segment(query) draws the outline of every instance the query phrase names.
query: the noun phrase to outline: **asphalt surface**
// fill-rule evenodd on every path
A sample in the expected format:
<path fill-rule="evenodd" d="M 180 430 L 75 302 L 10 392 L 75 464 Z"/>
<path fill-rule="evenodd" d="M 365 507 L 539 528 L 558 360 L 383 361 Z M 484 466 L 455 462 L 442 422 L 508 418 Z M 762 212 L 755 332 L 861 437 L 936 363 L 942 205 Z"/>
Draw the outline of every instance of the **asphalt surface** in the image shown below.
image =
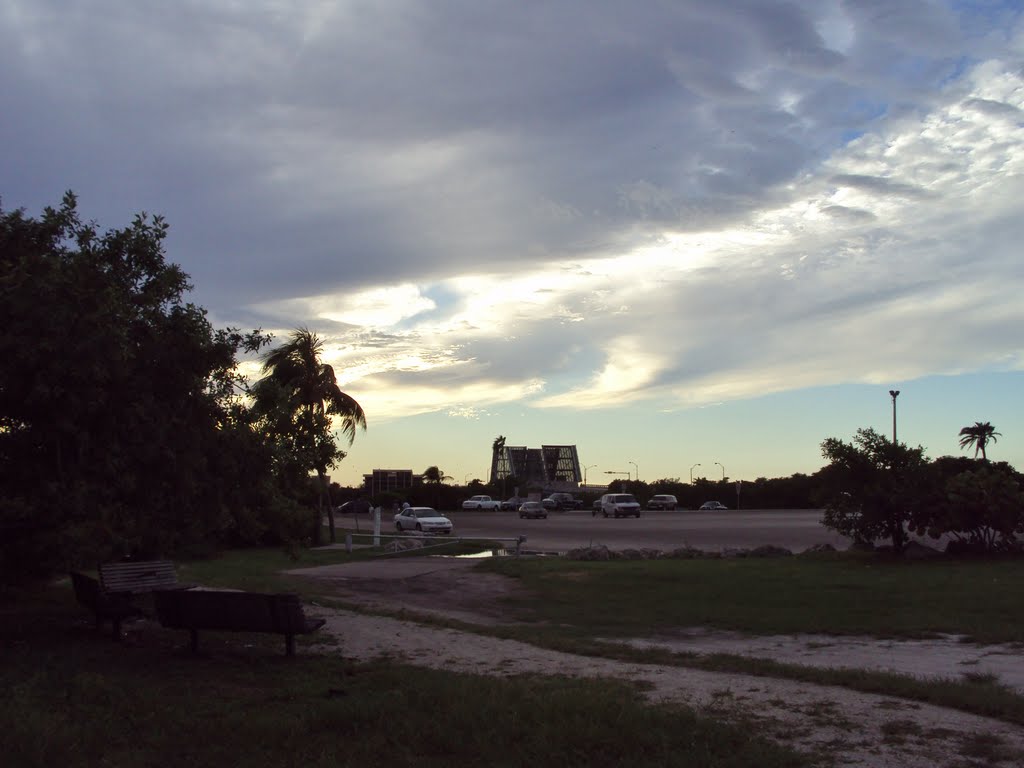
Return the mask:
<path fill-rule="evenodd" d="M 454 523 L 456 537 L 491 539 L 514 539 L 522 535 L 527 537 L 525 547 L 530 550 L 563 552 L 573 548 L 602 544 L 612 549 L 649 548 L 668 550 L 688 545 L 699 549 L 751 548 L 766 544 L 784 547 L 797 553 L 817 544 L 828 543 L 841 550 L 849 546 L 849 540 L 830 531 L 820 524 L 822 510 L 754 510 L 702 512 L 689 510 L 665 511 L 643 511 L 640 518 L 606 518 L 592 516 L 589 510 L 550 513 L 547 519 L 520 519 L 516 512 L 484 512 L 459 510 L 445 513 Z M 339 516 L 336 520 L 339 532 L 356 529 L 353 518 Z M 382 515 L 381 533 L 395 533 L 391 514 Z M 359 522 L 360 531 L 366 533 L 371 526 L 364 515 Z"/>

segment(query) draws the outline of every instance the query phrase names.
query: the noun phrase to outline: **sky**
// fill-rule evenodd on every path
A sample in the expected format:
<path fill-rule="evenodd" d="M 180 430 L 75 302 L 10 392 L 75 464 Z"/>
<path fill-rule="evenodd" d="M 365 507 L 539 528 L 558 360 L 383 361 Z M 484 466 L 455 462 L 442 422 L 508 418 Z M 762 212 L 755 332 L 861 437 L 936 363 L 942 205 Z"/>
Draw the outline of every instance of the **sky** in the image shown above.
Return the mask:
<path fill-rule="evenodd" d="M 988 455 L 1024 469 L 1024 5 L 1018 0 L 699 1 L 281 0 L 0 0 L 0 205 L 37 214 L 73 189 L 83 215 L 105 228 L 125 227 L 137 211 L 163 215 L 171 226 L 166 257 L 184 268 L 215 327 L 263 328 L 280 340 L 300 325 L 320 334 L 342 389 L 360 401 L 369 422 L 331 478 L 347 486 L 375 467 L 423 470 L 435 464 L 459 483 L 488 474 L 492 441 L 500 434 L 512 445 L 576 444 L 590 484 L 619 479 L 780 477 L 820 469 L 823 438 L 850 439 L 860 426 L 892 434 L 894 388 L 899 441 L 924 446 L 929 456 L 958 455 L 959 428 L 987 420 L 1002 434 Z"/>

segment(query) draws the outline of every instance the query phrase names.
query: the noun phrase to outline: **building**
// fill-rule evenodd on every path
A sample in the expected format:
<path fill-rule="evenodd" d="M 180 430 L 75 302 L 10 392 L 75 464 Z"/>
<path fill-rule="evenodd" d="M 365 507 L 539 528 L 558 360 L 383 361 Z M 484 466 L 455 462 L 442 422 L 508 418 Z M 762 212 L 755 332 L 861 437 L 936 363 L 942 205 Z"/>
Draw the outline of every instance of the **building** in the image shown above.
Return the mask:
<path fill-rule="evenodd" d="M 383 492 L 404 490 L 423 484 L 422 476 L 408 469 L 374 469 L 371 474 L 363 474 L 365 490 L 371 495 Z"/>
<path fill-rule="evenodd" d="M 544 445 L 539 448 L 530 448 L 523 446 L 506 446 L 503 438 L 499 438 L 493 445 L 490 479 L 491 483 L 499 482 L 507 478 L 514 478 L 522 486 L 538 486 L 546 490 L 576 490 L 581 482 L 582 476 L 576 445 Z"/>

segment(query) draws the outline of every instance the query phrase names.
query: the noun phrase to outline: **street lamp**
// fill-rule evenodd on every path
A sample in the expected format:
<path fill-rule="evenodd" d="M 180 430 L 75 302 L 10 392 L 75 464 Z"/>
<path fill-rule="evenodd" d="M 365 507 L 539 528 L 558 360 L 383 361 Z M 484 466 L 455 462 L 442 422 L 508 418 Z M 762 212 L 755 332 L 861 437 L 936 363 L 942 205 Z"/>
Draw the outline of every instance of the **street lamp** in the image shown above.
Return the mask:
<path fill-rule="evenodd" d="M 636 472 L 635 476 L 637 481 L 639 481 L 639 471 L 637 463 L 632 461 L 627 462 L 633 465 L 634 469 L 635 467 Z"/>
<path fill-rule="evenodd" d="M 693 468 L 701 466 L 700 462 L 695 464 L 690 467 L 690 483 L 692 486 L 693 482 Z"/>
<path fill-rule="evenodd" d="M 721 467 L 722 471 L 722 479 L 724 482 L 725 478 L 725 470 L 724 465 L 717 461 L 713 463 Z"/>
<path fill-rule="evenodd" d="M 473 472 L 467 472 L 464 478 L 464 485 L 468 486 L 469 478 L 472 473 Z"/>
<path fill-rule="evenodd" d="M 896 406 L 896 400 L 901 391 L 897 390 L 890 390 L 889 393 L 892 398 L 893 416 L 893 441 L 894 447 L 897 443 L 897 429 Z"/>
<path fill-rule="evenodd" d="M 588 469 L 593 468 L 594 468 L 598 465 L 588 465 L 583 467 L 584 475 L 584 486 L 588 485 L 587 484 L 587 473 Z"/>

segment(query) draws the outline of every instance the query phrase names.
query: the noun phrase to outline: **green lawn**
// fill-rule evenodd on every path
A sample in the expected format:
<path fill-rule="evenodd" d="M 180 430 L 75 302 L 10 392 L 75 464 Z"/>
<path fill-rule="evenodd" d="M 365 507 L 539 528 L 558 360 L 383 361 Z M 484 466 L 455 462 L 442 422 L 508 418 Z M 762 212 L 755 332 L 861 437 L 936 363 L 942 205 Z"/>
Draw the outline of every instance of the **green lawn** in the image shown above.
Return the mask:
<path fill-rule="evenodd" d="M 535 677 L 494 678 L 426 670 L 384 661 L 358 666 L 329 651 L 320 657 L 304 641 L 296 658 L 284 657 L 279 643 L 250 643 L 251 635 L 209 636 L 199 657 L 183 652 L 184 637 L 152 628 L 121 644 L 96 631 L 64 583 L 43 593 L 9 595 L 0 608 L 0 684 L 6 694 L 0 700 L 0 729 L 4 735 L 4 764 L 16 768 L 116 766 L 120 768 L 188 766 L 192 768 L 373 766 L 701 766 L 723 768 L 804 766 L 804 758 L 764 741 L 751 730 L 714 721 L 681 707 L 651 706 L 627 683 Z"/>
<path fill-rule="evenodd" d="M 527 600 L 511 600 L 506 604 L 511 616 L 592 636 L 646 636 L 676 627 L 703 626 L 761 634 L 782 633 L 816 633 L 916 637 L 942 633 L 963 634 L 982 642 L 1024 642 L 1024 560 L 899 562 L 872 557 L 837 556 L 832 558 L 809 558 L 577 562 L 558 559 L 491 559 L 481 566 L 521 580 L 533 596 Z"/>

